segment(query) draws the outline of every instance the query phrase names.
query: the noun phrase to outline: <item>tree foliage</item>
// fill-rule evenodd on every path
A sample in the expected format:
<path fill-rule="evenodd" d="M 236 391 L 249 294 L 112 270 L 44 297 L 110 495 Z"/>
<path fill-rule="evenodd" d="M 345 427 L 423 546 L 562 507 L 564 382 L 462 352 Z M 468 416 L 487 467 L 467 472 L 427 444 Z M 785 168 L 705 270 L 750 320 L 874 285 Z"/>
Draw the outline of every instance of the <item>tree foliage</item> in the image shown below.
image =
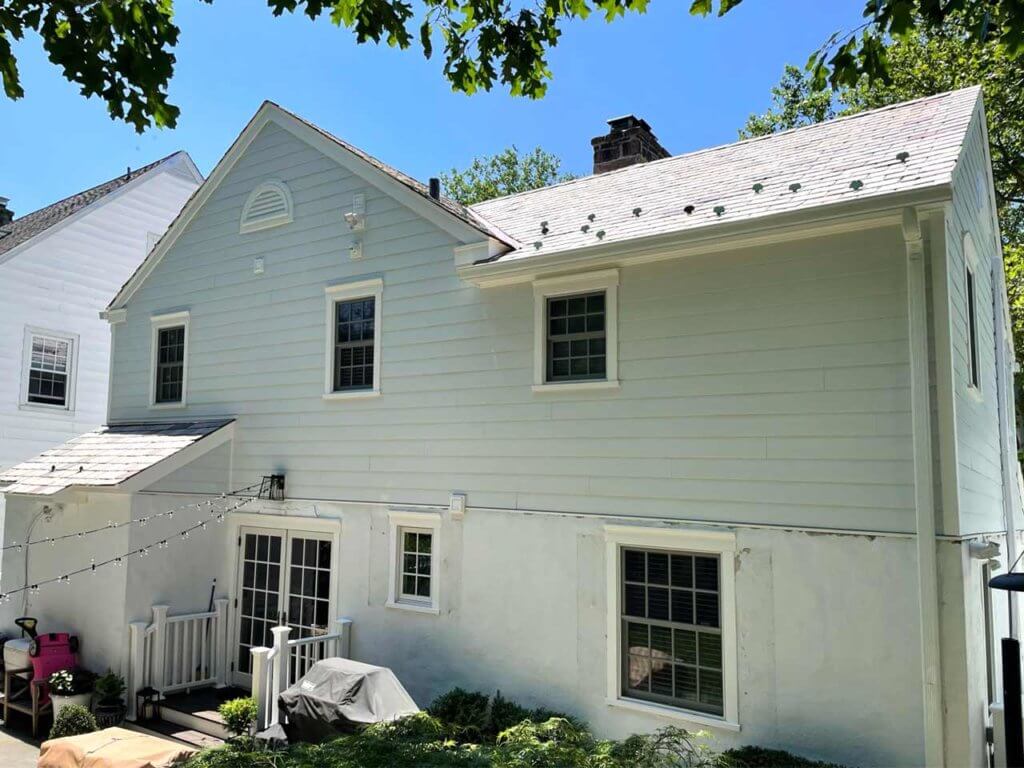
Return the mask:
<path fill-rule="evenodd" d="M 485 200 L 535 189 L 575 178 L 573 174 L 562 172 L 560 159 L 538 147 L 524 155 L 513 145 L 494 155 L 474 159 L 469 167 L 463 170 L 453 169 L 440 175 L 447 196 L 465 205 L 471 205 Z"/>
<path fill-rule="evenodd" d="M 547 55 L 558 44 L 564 23 L 596 14 L 610 22 L 628 13 L 644 13 L 650 0 L 538 0 L 534 3 L 513 3 L 507 0 L 281 0 L 265 0 L 272 14 L 300 13 L 314 20 L 325 16 L 336 25 L 350 30 L 358 43 L 375 42 L 406 49 L 416 45 L 431 59 L 436 41 L 443 46 L 443 74 L 454 90 L 469 93 L 505 84 L 513 95 L 542 98 L 552 76 Z M 179 30 L 174 23 L 174 0 L 93 0 L 77 3 L 66 0 L 5 0 L 0 3 L 0 74 L 6 95 L 14 100 L 24 95 L 12 43 L 35 31 L 50 59 L 84 95 L 103 98 L 112 117 L 126 121 L 140 131 L 152 124 L 174 127 L 179 110 L 167 101 L 167 88 L 173 73 Z M 963 30 L 965 44 L 971 48 L 996 43 L 1008 58 L 1024 55 L 1024 3 L 1020 0 L 864 0 L 864 21 L 858 28 L 834 33 L 809 59 L 814 87 L 851 87 L 865 76 L 871 81 L 889 82 L 891 69 L 889 39 L 903 40 L 944 29 L 952 16 L 961 15 L 972 20 Z M 742 0 L 689 0 L 689 12 L 696 16 L 725 15 L 740 6 Z"/>

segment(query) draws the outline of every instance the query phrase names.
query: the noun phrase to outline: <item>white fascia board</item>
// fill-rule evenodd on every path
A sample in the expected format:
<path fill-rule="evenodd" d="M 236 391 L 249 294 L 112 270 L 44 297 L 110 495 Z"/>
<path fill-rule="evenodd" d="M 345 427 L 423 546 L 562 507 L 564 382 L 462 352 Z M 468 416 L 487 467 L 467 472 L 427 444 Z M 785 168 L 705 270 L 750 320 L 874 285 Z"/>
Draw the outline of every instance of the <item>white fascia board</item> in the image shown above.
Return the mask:
<path fill-rule="evenodd" d="M 504 261 L 474 264 L 456 269 L 460 278 L 479 287 L 493 287 L 533 281 L 539 277 L 573 271 L 629 266 L 702 254 L 763 246 L 775 243 L 860 231 L 870 228 L 898 225 L 902 220 L 902 209 L 911 204 L 923 212 L 940 208 L 952 197 L 951 183 L 945 182 L 927 188 L 843 204 L 832 204 L 733 223 L 715 224 L 695 229 Z"/>

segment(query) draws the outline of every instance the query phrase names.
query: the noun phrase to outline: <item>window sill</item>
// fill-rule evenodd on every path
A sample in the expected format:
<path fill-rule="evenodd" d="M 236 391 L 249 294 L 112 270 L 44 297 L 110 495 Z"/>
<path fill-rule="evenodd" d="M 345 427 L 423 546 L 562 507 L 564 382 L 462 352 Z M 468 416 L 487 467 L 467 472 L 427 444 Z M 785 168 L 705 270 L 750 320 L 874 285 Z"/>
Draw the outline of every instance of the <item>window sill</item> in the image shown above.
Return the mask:
<path fill-rule="evenodd" d="M 616 390 L 620 388 L 620 381 L 616 379 L 614 380 L 565 382 L 561 383 L 553 383 L 537 384 L 533 385 L 532 389 L 534 393 L 572 392 L 595 390 Z"/>
<path fill-rule="evenodd" d="M 378 389 L 368 389 L 364 390 L 357 390 L 323 393 L 323 400 L 340 400 L 365 399 L 379 397 L 382 392 Z"/>
<path fill-rule="evenodd" d="M 172 403 L 151 403 L 149 407 L 152 410 L 167 410 L 182 409 L 186 407 L 186 403 L 182 402 L 174 402 Z"/>
<path fill-rule="evenodd" d="M 702 728 L 711 728 L 733 732 L 739 732 L 741 728 L 740 724 L 710 715 L 695 712 L 637 700 L 624 698 L 606 700 L 607 706 L 663 717 L 682 722 L 696 725 Z"/>
<path fill-rule="evenodd" d="M 420 613 L 435 615 L 441 614 L 438 608 L 427 605 L 422 605 L 406 602 L 389 600 L 384 604 L 387 608 L 403 610 Z"/>
<path fill-rule="evenodd" d="M 75 411 L 67 406 L 51 405 L 40 403 L 23 402 L 18 405 L 20 410 L 29 411 L 39 413 L 49 413 L 55 415 L 73 415 Z"/>

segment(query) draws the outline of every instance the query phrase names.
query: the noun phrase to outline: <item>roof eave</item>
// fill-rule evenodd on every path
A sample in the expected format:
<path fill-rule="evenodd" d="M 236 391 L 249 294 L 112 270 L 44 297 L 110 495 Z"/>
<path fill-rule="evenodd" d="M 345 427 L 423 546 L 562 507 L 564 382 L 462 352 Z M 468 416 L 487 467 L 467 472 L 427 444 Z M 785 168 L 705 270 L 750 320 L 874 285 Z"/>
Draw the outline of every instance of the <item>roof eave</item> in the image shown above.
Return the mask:
<path fill-rule="evenodd" d="M 478 262 L 458 268 L 459 277 L 479 287 L 490 287 L 530 281 L 543 275 L 646 263 L 705 253 L 739 249 L 899 223 L 903 208 L 940 206 L 952 198 L 951 182 L 947 181 L 932 186 L 842 203 L 834 203 L 731 223 L 727 222 L 635 239 L 518 258 Z"/>

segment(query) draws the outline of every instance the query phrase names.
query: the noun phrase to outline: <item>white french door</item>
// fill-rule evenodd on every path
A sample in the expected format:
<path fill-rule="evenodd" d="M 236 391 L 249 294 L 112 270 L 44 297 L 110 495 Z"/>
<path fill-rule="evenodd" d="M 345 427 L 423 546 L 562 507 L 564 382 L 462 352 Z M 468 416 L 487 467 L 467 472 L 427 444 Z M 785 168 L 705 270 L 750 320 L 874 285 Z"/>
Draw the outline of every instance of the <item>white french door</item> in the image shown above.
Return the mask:
<path fill-rule="evenodd" d="M 239 534 L 235 650 L 233 683 L 245 686 L 251 686 L 251 648 L 260 646 L 271 647 L 273 640 L 271 628 L 281 623 L 291 627 L 290 639 L 329 634 L 334 580 L 332 570 L 334 541 L 330 534 L 279 529 L 242 527 Z"/>

